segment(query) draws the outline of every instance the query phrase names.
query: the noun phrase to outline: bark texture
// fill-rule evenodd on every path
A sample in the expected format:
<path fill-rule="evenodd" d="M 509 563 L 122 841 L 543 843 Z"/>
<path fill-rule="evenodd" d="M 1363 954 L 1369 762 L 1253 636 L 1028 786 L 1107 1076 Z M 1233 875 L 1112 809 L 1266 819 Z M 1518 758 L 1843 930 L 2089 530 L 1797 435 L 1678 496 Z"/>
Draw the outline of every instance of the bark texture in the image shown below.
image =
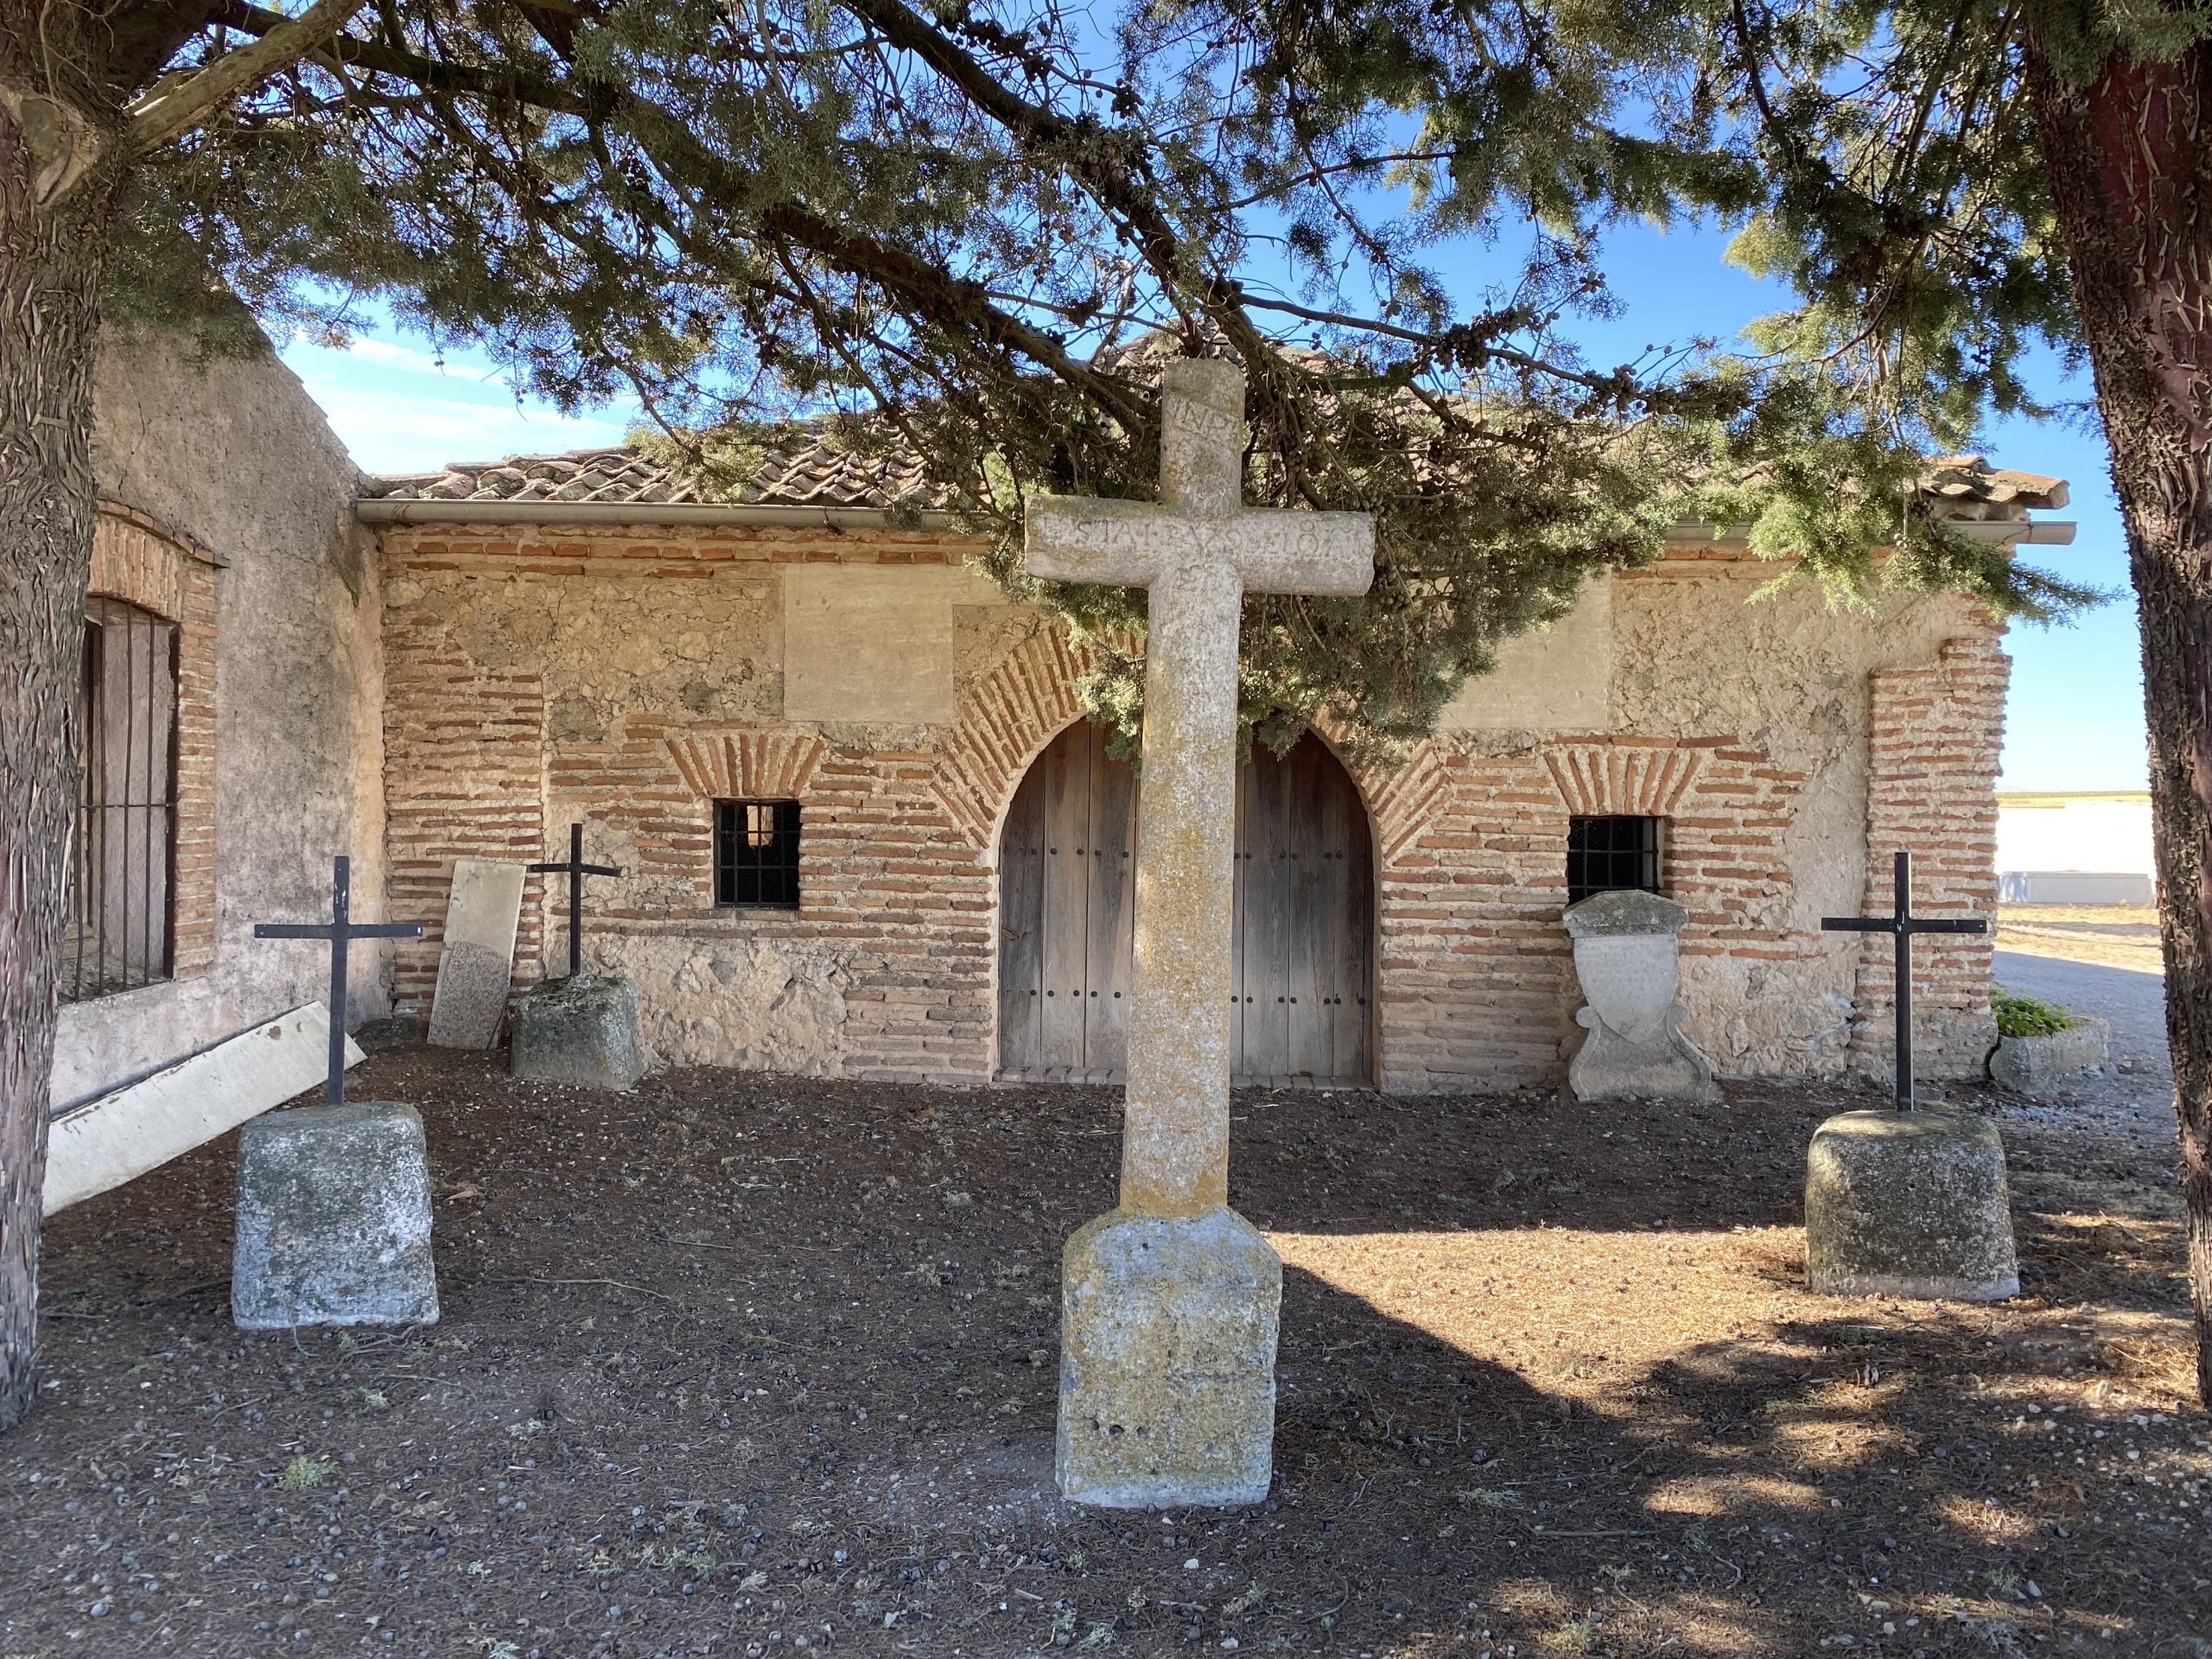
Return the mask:
<path fill-rule="evenodd" d="M 2162 932 L 2192 1298 L 2197 1328 L 2199 1398 L 2212 1405 L 2212 52 L 2201 47 L 2168 63 L 2137 62 L 2120 53 L 2088 86 L 2069 86 L 2037 53 L 2031 57 L 2030 85 L 2111 450 L 2140 617 Z"/>
<path fill-rule="evenodd" d="M 72 730 L 96 498 L 90 463 L 91 387 L 101 262 L 114 185 L 105 166 L 56 211 L 41 206 L 63 146 L 99 125 L 56 120 L 53 101 L 28 107 L 20 121 L 0 102 L 0 1431 L 21 1420 L 34 1400 L 37 1266 L 50 1071 L 57 1002 L 57 962 L 77 779 Z M 68 60 L 73 10 L 0 0 L 0 89 L 54 89 L 54 62 Z"/>

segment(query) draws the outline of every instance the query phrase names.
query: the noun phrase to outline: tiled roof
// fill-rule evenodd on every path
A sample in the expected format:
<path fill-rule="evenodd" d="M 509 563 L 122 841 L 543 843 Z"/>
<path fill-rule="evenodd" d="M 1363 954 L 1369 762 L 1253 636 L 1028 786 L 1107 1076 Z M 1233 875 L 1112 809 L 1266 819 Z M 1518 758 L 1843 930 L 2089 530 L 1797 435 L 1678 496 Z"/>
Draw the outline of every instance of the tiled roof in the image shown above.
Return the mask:
<path fill-rule="evenodd" d="M 731 498 L 706 496 L 680 471 L 629 446 L 582 449 L 556 454 L 510 456 L 498 462 L 453 463 L 439 472 L 386 477 L 376 480 L 371 493 L 389 499 L 638 504 L 691 503 L 728 499 L 752 505 L 858 508 L 940 507 L 949 504 L 949 493 L 927 482 L 919 456 L 900 448 L 870 454 L 839 446 L 818 433 L 799 430 L 770 446 L 752 483 Z M 1971 520 L 2020 520 L 2029 510 L 2063 507 L 2068 495 L 2063 480 L 1991 467 L 1980 456 L 1948 456 L 1932 459 L 1922 488 L 1941 503 L 1947 518 Z"/>
<path fill-rule="evenodd" d="M 642 504 L 686 503 L 730 499 L 747 504 L 856 508 L 935 507 L 946 504 L 947 493 L 928 484 L 918 456 L 905 450 L 868 454 L 833 444 L 819 433 L 801 431 L 769 445 L 753 482 L 730 497 L 705 494 L 679 470 L 630 446 L 584 449 L 554 454 L 510 456 L 498 462 L 453 463 L 439 472 L 376 479 L 372 494 L 391 499 Z"/>
<path fill-rule="evenodd" d="M 2063 508 L 2069 496 L 2065 480 L 2014 470 L 1992 467 L 1981 456 L 1967 455 L 1931 458 L 1920 484 L 1923 493 L 1936 499 L 1946 510 L 1944 516 L 1964 519 L 1999 520 L 2024 518 L 2027 511 Z"/>

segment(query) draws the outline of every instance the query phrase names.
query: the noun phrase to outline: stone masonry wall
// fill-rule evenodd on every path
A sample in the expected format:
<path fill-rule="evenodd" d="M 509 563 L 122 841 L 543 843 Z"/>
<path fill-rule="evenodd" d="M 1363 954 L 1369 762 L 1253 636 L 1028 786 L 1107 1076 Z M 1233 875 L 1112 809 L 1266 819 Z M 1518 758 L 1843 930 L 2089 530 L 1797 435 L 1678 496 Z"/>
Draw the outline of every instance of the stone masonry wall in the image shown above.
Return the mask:
<path fill-rule="evenodd" d="M 624 878 L 593 883 L 587 957 L 639 980 L 649 1045 L 664 1058 L 816 1074 L 985 1082 L 990 1067 L 994 883 L 975 834 L 945 804 L 961 787 L 938 760 L 950 748 L 945 728 L 875 721 L 785 721 L 779 599 L 781 572 L 798 563 L 956 568 L 968 550 L 941 539 L 896 532 L 557 531 L 541 537 L 443 528 L 386 532 L 389 801 L 395 909 L 432 918 L 425 941 L 400 948 L 396 999 L 427 1009 L 452 861 L 463 855 L 524 860 L 561 855 L 570 821 L 585 822 L 592 858 L 625 867 Z M 716 908 L 711 890 L 711 802 L 745 797 L 798 798 L 803 813 L 802 906 L 795 911 Z M 565 890 L 532 880 L 526 890 L 518 985 L 566 957 Z M 855 639 L 854 651 L 891 650 L 895 641 Z"/>
<path fill-rule="evenodd" d="M 594 885 L 588 955 L 640 981 L 650 1043 L 662 1058 L 821 1074 L 982 1083 L 994 1067 L 998 827 L 1028 765 L 1079 712 L 1080 659 L 1038 614 L 946 583 L 966 550 L 941 537 L 894 531 L 508 530 L 423 525 L 385 532 L 389 835 L 396 912 L 432 918 L 431 937 L 399 952 L 397 1000 L 428 1007 L 446 884 L 455 856 L 557 857 L 572 819 L 586 822 L 590 855 L 628 873 Z M 1691 1033 L 1726 1072 L 1828 1075 L 1865 1062 L 1859 944 L 1819 931 L 1818 917 L 1860 908 L 1875 842 L 1907 832 L 1927 859 L 1955 823 L 1916 817 L 1917 768 L 1942 760 L 1943 790 L 1987 800 L 2003 663 L 1988 619 L 1958 601 L 1907 599 L 1869 618 L 1830 613 L 1809 589 L 1751 603 L 1771 569 L 1737 558 L 1690 556 L 1615 578 L 1605 594 L 1603 694 L 1560 699 L 1584 724 L 1556 730 L 1471 725 L 1442 732 L 1397 766 L 1356 773 L 1376 835 L 1381 1084 L 1406 1092 L 1554 1082 L 1576 1037 L 1572 958 L 1561 925 L 1567 818 L 1576 813 L 1645 813 L 1666 819 L 1665 886 L 1692 913 L 1682 939 Z M 950 639 L 944 721 L 785 717 L 785 573 L 822 564 L 875 567 L 851 653 L 899 652 L 900 683 L 931 683 L 901 637 Z M 802 802 L 802 904 L 797 911 L 716 909 L 710 887 L 711 801 L 776 796 Z M 566 957 L 563 892 L 531 884 L 517 984 Z M 912 572 L 916 606 L 951 604 L 951 626 L 906 628 L 881 609 L 888 567 Z M 1952 847 L 1959 895 L 1989 866 L 1986 830 Z M 1974 968 L 1964 957 L 1944 982 L 1957 1014 L 1972 1013 Z M 1515 694 L 1497 704 L 1533 721 L 1548 699 Z M 1942 704 L 1940 730 L 1916 727 L 1924 698 Z"/>
<path fill-rule="evenodd" d="M 103 333 L 94 386 L 93 468 L 104 510 L 95 530 L 93 587 L 178 620 L 176 974 L 151 986 L 69 1003 L 61 1008 L 50 1087 L 56 1107 L 81 1101 L 327 994 L 327 960 L 310 946 L 255 939 L 254 923 L 327 917 L 332 855 L 350 853 L 357 916 L 377 918 L 383 900 L 382 711 L 377 570 L 352 517 L 360 475 L 300 383 L 269 350 L 218 354 L 182 336 L 115 327 Z M 356 950 L 351 1007 L 357 1020 L 383 1012 L 385 963 L 376 950 Z"/>

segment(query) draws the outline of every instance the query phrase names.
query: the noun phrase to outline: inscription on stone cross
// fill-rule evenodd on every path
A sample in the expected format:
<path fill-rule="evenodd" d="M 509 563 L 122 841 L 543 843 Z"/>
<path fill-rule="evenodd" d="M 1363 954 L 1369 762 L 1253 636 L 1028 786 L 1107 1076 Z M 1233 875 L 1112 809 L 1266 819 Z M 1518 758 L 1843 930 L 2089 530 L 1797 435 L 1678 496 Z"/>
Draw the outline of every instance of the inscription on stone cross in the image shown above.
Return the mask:
<path fill-rule="evenodd" d="M 1027 569 L 1044 579 L 1147 588 L 1146 709 L 1138 812 L 1133 989 L 1119 1208 L 1078 1230 L 1065 1249 L 1058 1476 L 1067 1497 L 1114 1508 L 1251 1503 L 1263 1499 L 1270 1480 L 1280 1262 L 1256 1230 L 1227 1207 L 1237 659 L 1242 600 L 1246 592 L 1357 595 L 1373 581 L 1373 524 L 1368 514 L 1248 510 L 1242 505 L 1243 379 L 1233 363 L 1188 359 L 1168 366 L 1162 383 L 1160 504 L 1043 496 L 1030 499 L 1025 524 Z"/>

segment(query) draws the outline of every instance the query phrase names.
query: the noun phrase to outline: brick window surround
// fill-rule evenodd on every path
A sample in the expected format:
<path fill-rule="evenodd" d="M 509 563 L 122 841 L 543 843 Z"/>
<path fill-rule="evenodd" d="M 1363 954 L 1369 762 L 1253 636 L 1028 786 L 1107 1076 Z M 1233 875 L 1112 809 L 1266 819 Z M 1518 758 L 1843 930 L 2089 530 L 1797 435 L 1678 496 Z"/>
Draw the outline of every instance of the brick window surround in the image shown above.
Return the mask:
<path fill-rule="evenodd" d="M 176 686 L 170 980 L 203 974 L 213 964 L 216 916 L 215 739 L 215 666 L 218 561 L 213 552 L 168 530 L 145 515 L 115 503 L 103 503 L 95 524 L 89 594 L 120 600 L 175 625 Z"/>

